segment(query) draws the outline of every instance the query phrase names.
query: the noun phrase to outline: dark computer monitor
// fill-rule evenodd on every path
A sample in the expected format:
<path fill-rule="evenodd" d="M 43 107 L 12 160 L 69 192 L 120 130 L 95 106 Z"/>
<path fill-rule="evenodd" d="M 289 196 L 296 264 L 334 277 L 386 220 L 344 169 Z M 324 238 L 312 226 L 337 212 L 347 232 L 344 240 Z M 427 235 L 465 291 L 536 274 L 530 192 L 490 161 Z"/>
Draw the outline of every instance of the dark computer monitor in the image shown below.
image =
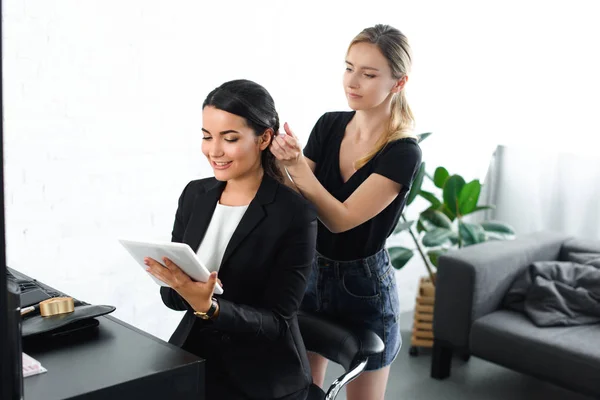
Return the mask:
<path fill-rule="evenodd" d="M 18 309 L 18 287 L 12 283 L 9 288 L 6 276 L 5 227 L 4 181 L 3 156 L 4 152 L 3 143 L 3 106 L 2 83 L 3 77 L 1 61 L 0 64 L 0 187 L 1 191 L 0 200 L 0 379 L 0 399 L 23 399 L 23 385 L 21 357 L 20 313 Z M 0 0 L 0 38 L 4 37 L 2 29 L 2 1 Z M 3 59 L 2 44 L 0 39 L 0 60 Z"/>

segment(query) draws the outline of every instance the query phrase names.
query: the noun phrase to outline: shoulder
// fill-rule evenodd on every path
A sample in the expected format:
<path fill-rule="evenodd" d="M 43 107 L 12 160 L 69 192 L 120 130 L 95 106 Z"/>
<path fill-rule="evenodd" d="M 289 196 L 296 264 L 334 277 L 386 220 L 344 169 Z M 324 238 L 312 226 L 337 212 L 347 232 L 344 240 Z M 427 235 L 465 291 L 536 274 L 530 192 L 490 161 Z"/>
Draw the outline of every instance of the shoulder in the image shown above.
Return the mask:
<path fill-rule="evenodd" d="M 317 219 L 317 211 L 313 204 L 311 203 L 298 193 L 284 184 L 278 183 L 276 202 L 284 208 L 287 214 L 292 215 L 294 221 L 310 222 Z"/>
<path fill-rule="evenodd" d="M 209 177 L 190 181 L 184 188 L 181 194 L 181 200 L 190 200 L 194 199 L 198 195 L 204 193 L 214 187 L 219 186 L 220 181 L 213 177 Z"/>
<path fill-rule="evenodd" d="M 309 141 L 309 149 L 311 142 L 317 140 L 323 148 L 327 148 L 328 143 L 331 138 L 341 136 L 334 133 L 339 132 L 345 128 L 354 115 L 354 112 L 343 112 L 338 111 L 334 112 L 327 112 L 320 117 L 314 126 L 311 133 Z"/>
<path fill-rule="evenodd" d="M 220 181 L 213 177 L 207 177 L 209 178 L 204 178 L 190 181 L 184 189 L 184 192 L 197 193 L 209 190 L 213 187 L 218 185 Z"/>
<path fill-rule="evenodd" d="M 393 158 L 403 159 L 409 161 L 420 161 L 422 157 L 422 152 L 417 140 L 418 139 L 412 138 L 402 138 L 389 143 L 383 148 L 381 154 L 384 159 Z"/>

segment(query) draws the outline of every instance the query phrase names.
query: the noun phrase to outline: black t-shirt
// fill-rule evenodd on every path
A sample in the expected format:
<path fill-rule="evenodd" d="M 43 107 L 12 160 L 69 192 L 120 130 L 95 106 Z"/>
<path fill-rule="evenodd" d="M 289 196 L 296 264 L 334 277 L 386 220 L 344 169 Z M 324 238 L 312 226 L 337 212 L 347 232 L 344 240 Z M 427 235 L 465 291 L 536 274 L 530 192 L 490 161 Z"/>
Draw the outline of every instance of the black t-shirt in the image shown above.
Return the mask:
<path fill-rule="evenodd" d="M 402 185 L 400 193 L 392 203 L 376 216 L 351 230 L 336 234 L 331 232 L 319 221 L 318 226 L 317 251 L 328 258 L 340 261 L 348 261 L 367 257 L 376 253 L 384 247 L 386 239 L 392 232 L 404 208 L 406 197 L 421 161 L 421 150 L 415 139 L 409 138 L 400 139 L 388 144 L 369 162 L 354 173 L 346 183 L 343 182 L 339 166 L 339 155 L 341 143 L 345 133 L 346 127 L 356 112 L 331 112 L 323 115 L 314 126 L 307 144 L 303 151 L 305 156 L 316 163 L 315 175 L 321 184 L 338 200 L 344 202 L 373 172 L 382 175 Z"/>

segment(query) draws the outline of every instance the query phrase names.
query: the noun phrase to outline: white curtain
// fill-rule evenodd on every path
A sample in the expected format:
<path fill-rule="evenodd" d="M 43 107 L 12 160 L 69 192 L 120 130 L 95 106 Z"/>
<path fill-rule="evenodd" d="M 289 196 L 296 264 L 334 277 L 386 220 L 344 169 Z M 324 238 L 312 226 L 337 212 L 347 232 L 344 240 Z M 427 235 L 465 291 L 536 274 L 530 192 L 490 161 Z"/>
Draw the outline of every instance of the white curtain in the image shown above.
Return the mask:
<path fill-rule="evenodd" d="M 583 238 L 600 240 L 600 158 L 589 154 L 555 153 L 539 148 L 528 148 L 509 146 L 497 146 L 488 170 L 481 196 L 480 204 L 495 204 L 497 208 L 481 213 L 487 219 L 494 219 L 509 223 L 515 228 L 517 235 L 543 230 L 557 231 Z"/>

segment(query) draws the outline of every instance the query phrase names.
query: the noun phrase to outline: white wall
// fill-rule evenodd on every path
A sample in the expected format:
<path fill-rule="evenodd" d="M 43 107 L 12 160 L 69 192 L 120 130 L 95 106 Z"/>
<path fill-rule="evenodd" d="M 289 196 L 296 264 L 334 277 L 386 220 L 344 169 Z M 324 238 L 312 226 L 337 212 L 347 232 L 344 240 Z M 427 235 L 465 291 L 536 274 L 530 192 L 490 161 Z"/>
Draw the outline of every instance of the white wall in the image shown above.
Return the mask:
<path fill-rule="evenodd" d="M 594 115 L 599 108 L 600 81 L 597 43 L 600 36 L 595 1 L 445 2 L 405 1 L 219 2 L 135 0 L 122 1 L 92 0 L 5 0 L 4 4 L 4 85 L 7 248 L 9 265 L 91 303 L 116 305 L 115 316 L 166 339 L 181 316 L 162 307 L 157 288 L 118 245 L 115 238 L 123 236 L 168 240 L 179 193 L 188 180 L 211 174 L 200 152 L 200 104 L 209 91 L 228 79 L 249 78 L 266 86 L 275 98 L 282 121 L 288 121 L 303 141 L 316 120 L 325 111 L 347 108 L 341 85 L 345 49 L 351 38 L 363 28 L 382 21 L 402 29 L 412 42 L 415 60 L 407 94 L 418 119 L 418 131 L 436 132 L 423 145 L 425 160 L 431 169 L 440 164 L 468 178 L 483 178 L 491 153 L 497 143 L 529 145 L 540 150 L 564 148 L 588 152 L 600 132 L 600 124 Z M 398 274 L 404 308 L 411 309 L 416 282 L 423 269 L 416 258 Z"/>

